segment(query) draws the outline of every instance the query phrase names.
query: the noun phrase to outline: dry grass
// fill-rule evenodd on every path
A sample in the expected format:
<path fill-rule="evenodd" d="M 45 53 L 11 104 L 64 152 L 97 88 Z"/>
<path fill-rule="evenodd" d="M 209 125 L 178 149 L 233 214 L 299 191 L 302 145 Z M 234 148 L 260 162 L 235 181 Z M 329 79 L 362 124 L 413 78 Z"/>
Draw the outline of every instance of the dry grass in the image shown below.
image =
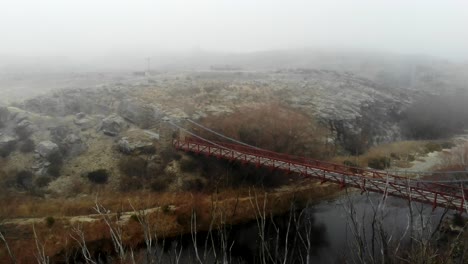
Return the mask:
<path fill-rule="evenodd" d="M 342 163 L 347 160 L 355 163 L 362 167 L 367 167 L 370 159 L 381 157 L 392 157 L 392 159 L 397 159 L 395 165 L 401 167 L 408 167 L 410 162 L 415 156 L 425 154 L 425 147 L 428 141 L 401 141 L 397 142 L 375 146 L 371 148 L 365 153 L 361 155 L 357 156 L 339 156 L 332 159 L 332 161 L 338 163 Z"/>
<path fill-rule="evenodd" d="M 0 216 L 11 218 L 19 218 L 36 217 L 55 216 L 59 217 L 64 216 L 86 215 L 95 213 L 93 209 L 96 199 L 112 212 L 123 211 L 132 211 L 131 203 L 137 210 L 173 204 L 180 204 L 186 202 L 190 197 L 190 193 L 159 193 L 145 192 L 123 193 L 108 192 L 94 195 L 89 195 L 73 198 L 41 198 L 29 196 L 25 194 L 17 194 L 3 195 L 0 200 Z"/>
<path fill-rule="evenodd" d="M 252 189 L 228 190 L 213 194 L 199 193 L 138 193 L 121 195 L 111 194 L 101 194 L 99 202 L 112 212 L 125 211 L 132 212 L 130 201 L 136 210 L 153 207 L 162 206 L 159 210 L 149 212 L 147 216 L 158 237 L 169 237 L 178 235 L 182 233 L 190 232 L 190 220 L 192 212 L 196 213 L 198 231 L 207 230 L 212 222 L 215 228 L 223 224 L 235 224 L 255 219 L 256 210 L 252 205 L 252 200 L 255 196 L 261 205 L 267 199 L 266 213 L 276 214 L 288 211 L 292 202 L 303 204 L 320 199 L 337 193 L 338 187 L 334 185 L 320 185 L 311 181 L 306 181 L 293 186 L 286 186 L 267 193 L 261 189 Z M 46 255 L 59 257 L 58 253 L 72 249 L 76 244 L 70 240 L 71 228 L 80 225 L 90 245 L 111 251 L 110 237 L 108 228 L 100 216 L 72 217 L 59 217 L 65 215 L 75 215 L 81 213 L 94 213 L 92 209 L 95 201 L 95 197 L 86 197 L 69 200 L 32 201 L 24 197 L 20 200 L 15 201 L 24 203 L 15 209 L 11 206 L 2 209 L 2 213 L 9 212 L 20 216 L 41 215 L 42 217 L 34 220 L 18 219 L 16 223 L 10 221 L 3 224 L 1 228 L 7 230 L 7 238 L 13 251 L 22 258 L 17 263 L 30 263 L 33 259 L 35 251 L 32 230 L 33 223 L 41 241 L 45 241 Z M 139 223 L 130 219 L 119 224 L 124 232 L 123 242 L 129 247 L 134 247 L 141 243 L 143 231 Z M 48 226 L 44 216 L 54 216 L 55 222 L 52 226 Z M 0 262 L 6 260 L 4 248 L 0 244 Z M 162 209 L 166 205 L 174 205 L 176 209 L 168 210 Z M 119 214 L 110 214 L 112 221 L 117 220 Z M 8 204 L 2 200 L 3 206 Z"/>

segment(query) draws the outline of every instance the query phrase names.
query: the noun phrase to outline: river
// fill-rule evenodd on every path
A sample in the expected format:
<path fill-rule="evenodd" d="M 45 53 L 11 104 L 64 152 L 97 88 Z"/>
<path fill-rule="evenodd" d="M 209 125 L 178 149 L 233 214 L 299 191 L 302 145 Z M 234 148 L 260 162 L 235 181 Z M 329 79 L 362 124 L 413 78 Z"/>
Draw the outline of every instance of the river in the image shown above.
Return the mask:
<path fill-rule="evenodd" d="M 199 258 L 202 263 L 282 263 L 285 258 L 287 263 L 330 263 L 359 262 L 359 257 L 356 237 L 361 237 L 366 245 L 368 254 L 372 254 L 372 237 L 373 205 L 377 207 L 383 196 L 379 194 L 361 194 L 357 192 L 352 192 L 332 199 L 325 200 L 289 214 L 266 218 L 262 229 L 262 222 L 254 221 L 234 226 L 227 227 L 224 231 L 204 232 L 194 233 L 162 241 L 150 252 L 152 259 L 158 259 L 163 263 L 197 263 Z M 390 248 L 394 250 L 401 238 L 399 253 L 408 246 L 410 231 L 408 225 L 410 212 L 407 201 L 398 198 L 388 197 L 378 214 L 377 218 L 382 217 L 382 226 Z M 445 210 L 437 207 L 433 212 L 431 206 L 413 203 L 413 236 L 429 236 Z M 378 257 L 381 251 L 378 221 L 375 227 L 374 257 Z M 355 216 L 357 227 L 353 228 L 350 219 L 351 214 Z M 350 213 L 350 204 L 355 208 L 355 213 Z M 356 236 L 353 231 L 357 230 L 360 235 Z"/>

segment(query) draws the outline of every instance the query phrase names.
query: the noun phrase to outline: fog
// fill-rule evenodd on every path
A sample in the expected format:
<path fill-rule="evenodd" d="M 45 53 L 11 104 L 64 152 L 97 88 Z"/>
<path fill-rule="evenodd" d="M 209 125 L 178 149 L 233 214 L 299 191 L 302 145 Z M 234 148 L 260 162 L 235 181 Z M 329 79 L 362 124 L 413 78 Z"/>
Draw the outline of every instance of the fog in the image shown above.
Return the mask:
<path fill-rule="evenodd" d="M 156 54 L 189 54 L 202 51 L 238 53 L 272 50 L 284 50 L 308 48 L 334 50 L 352 50 L 409 54 L 421 54 L 459 61 L 468 61 L 468 35 L 466 29 L 468 22 L 468 3 L 464 1 L 407 1 L 403 0 L 389 1 L 362 0 L 356 1 L 306 1 L 246 0 L 228 1 L 210 0 L 188 1 L 93 1 L 89 0 L 75 1 L 45 0 L 41 1 L 3 0 L 0 4 L 0 54 L 4 59 L 54 56 L 57 61 L 66 58 L 78 59 L 118 55 L 130 57 L 152 56 Z"/>

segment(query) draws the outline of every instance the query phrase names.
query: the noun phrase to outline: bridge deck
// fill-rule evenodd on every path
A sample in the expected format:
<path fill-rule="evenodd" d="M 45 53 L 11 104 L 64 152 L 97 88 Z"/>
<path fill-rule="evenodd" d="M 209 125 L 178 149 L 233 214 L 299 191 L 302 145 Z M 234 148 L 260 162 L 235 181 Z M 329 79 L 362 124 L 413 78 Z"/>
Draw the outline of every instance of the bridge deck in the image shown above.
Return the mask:
<path fill-rule="evenodd" d="M 461 212 L 467 212 L 465 197 L 468 197 L 468 189 L 458 186 L 420 181 L 390 174 L 383 172 L 352 167 L 278 153 L 234 144 L 216 142 L 210 143 L 192 138 L 187 138 L 184 140 L 174 140 L 173 144 L 176 149 L 182 150 L 199 154 L 203 154 L 229 160 L 277 169 L 290 173 L 296 173 L 306 177 L 314 178 L 326 182 L 331 182 L 339 184 L 343 187 L 349 186 L 361 189 L 363 191 L 385 193 L 389 195 L 421 202 L 431 204 L 434 208 L 438 206 L 457 210 Z"/>

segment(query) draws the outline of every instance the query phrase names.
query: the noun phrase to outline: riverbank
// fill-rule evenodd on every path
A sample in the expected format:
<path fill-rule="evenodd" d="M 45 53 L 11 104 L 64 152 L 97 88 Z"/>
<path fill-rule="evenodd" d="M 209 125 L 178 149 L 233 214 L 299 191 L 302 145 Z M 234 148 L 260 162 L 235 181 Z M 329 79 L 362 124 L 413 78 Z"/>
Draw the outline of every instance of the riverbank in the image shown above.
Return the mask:
<path fill-rule="evenodd" d="M 171 202 L 156 207 L 126 211 L 122 211 L 106 208 L 106 204 L 97 200 L 97 205 L 101 210 L 101 214 L 96 213 L 88 215 L 6 219 L 2 222 L 1 231 L 5 238 L 12 253 L 16 258 L 17 263 L 30 263 L 35 261 L 38 254 L 37 242 L 43 250 L 45 256 L 50 256 L 52 262 L 65 260 L 70 254 L 79 248 L 79 243 L 73 239 L 82 236 L 89 251 L 102 251 L 111 254 L 113 247 L 111 233 L 118 232 L 122 245 L 127 249 L 136 248 L 144 242 L 145 232 L 149 231 L 152 237 L 167 238 L 191 232 L 194 227 L 192 220 L 196 218 L 196 230 L 205 231 L 225 225 L 234 225 L 256 219 L 259 214 L 274 215 L 285 213 L 290 209 L 292 203 L 304 208 L 308 203 L 317 202 L 325 198 L 335 196 L 339 191 L 339 187 L 332 184 L 322 184 L 308 180 L 303 180 L 280 188 L 270 190 L 254 189 L 233 190 L 210 194 L 181 193 L 161 194 L 161 198 Z M 3 264 L 11 260 L 4 244 L 0 248 L 0 259 Z"/>

